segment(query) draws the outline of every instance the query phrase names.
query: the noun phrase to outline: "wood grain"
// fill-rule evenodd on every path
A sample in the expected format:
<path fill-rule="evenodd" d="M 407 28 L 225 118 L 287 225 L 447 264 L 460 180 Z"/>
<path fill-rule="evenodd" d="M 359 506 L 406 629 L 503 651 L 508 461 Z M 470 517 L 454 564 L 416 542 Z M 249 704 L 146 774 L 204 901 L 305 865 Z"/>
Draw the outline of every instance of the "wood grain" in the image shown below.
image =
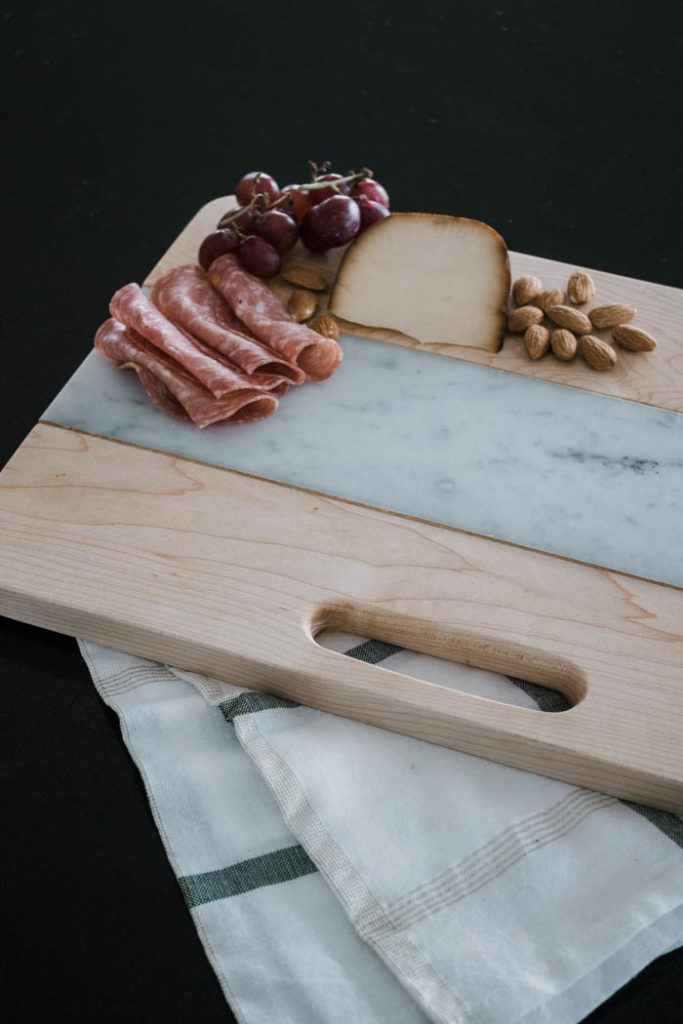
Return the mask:
<path fill-rule="evenodd" d="M 683 596 L 676 589 L 140 448 L 41 423 L 0 474 L 0 512 L 4 540 L 0 566 L 0 610 L 13 617 L 255 688 L 281 694 L 312 706 L 673 811 L 683 811 L 683 756 L 680 742 L 683 695 Z M 637 323 L 658 336 L 660 347 L 648 356 L 625 352 L 615 375 L 598 375 L 579 364 L 531 363 L 522 353 L 520 339 L 509 339 L 498 355 L 441 347 L 438 353 L 680 410 L 683 352 L 673 324 L 680 308 L 680 292 L 596 273 L 600 302 L 632 301 L 642 308 Z M 562 689 L 576 705 L 568 713 L 546 715 L 410 679 L 382 668 L 348 660 L 315 644 L 316 632 L 334 626 Z M 147 278 L 149 285 L 171 266 L 194 261 L 199 243 L 231 201 L 229 197 L 204 206 Z M 547 286 L 564 285 L 572 267 L 512 254 L 513 274 L 536 272 Z M 332 280 L 341 254 L 302 258 Z M 355 328 L 356 333 L 397 344 L 424 347 L 400 335 Z M 289 264 L 303 260 L 295 251 Z"/>
<path fill-rule="evenodd" d="M 597 295 L 592 305 L 623 303 L 637 306 L 638 312 L 633 324 L 656 337 L 658 348 L 651 353 L 633 352 L 618 348 L 618 365 L 614 370 L 603 373 L 592 370 L 580 357 L 564 364 L 549 354 L 537 361 L 530 360 L 526 354 L 522 336 L 507 334 L 501 351 L 494 353 L 455 346 L 423 345 L 399 333 L 338 321 L 347 332 L 383 342 L 430 351 L 445 356 L 683 413 L 683 290 L 590 270 L 597 287 Z M 221 215 L 234 204 L 234 197 L 228 196 L 210 202 L 200 210 L 155 267 L 145 283 L 150 284 L 173 266 L 195 261 L 200 241 L 214 228 Z M 546 288 L 566 288 L 567 280 L 576 267 L 540 257 L 510 253 L 512 279 L 528 274 L 538 275 Z M 344 251 L 335 250 L 321 256 L 312 256 L 300 245 L 286 257 L 285 266 L 302 265 L 314 267 L 331 284 Z M 272 287 L 286 303 L 293 289 L 278 277 Z M 327 309 L 329 292 L 319 296 L 319 312 Z M 592 332 L 609 342 L 610 330 Z"/>
<path fill-rule="evenodd" d="M 274 692 L 315 707 L 676 812 L 683 812 L 683 594 L 672 588 L 483 538 L 43 423 L 32 432 L 0 476 L 0 515 L 4 539 L 0 572 L 0 610 L 16 618 L 257 689 Z M 576 703 L 569 712 L 551 715 L 453 691 L 348 659 L 316 645 L 315 633 L 334 626 L 561 689 Z"/>

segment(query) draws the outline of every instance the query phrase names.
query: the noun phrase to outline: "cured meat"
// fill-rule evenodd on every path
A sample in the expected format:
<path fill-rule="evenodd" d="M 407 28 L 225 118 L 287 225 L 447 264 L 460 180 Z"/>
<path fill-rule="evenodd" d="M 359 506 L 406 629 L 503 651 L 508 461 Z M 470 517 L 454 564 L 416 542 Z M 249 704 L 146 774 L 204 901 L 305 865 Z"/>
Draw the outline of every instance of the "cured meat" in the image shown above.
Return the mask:
<path fill-rule="evenodd" d="M 123 325 L 133 330 L 170 357 L 210 391 L 217 399 L 234 391 L 245 387 L 241 375 L 198 347 L 188 335 L 180 330 L 156 308 L 137 284 L 131 283 L 118 290 L 110 302 L 110 312 Z"/>
<path fill-rule="evenodd" d="M 261 419 L 275 411 L 278 406 L 277 397 L 258 389 L 238 389 L 218 399 L 171 359 L 134 330 L 126 327 L 114 319 L 109 319 L 99 328 L 95 337 L 95 348 L 121 368 L 131 368 L 135 370 L 153 403 L 163 411 L 178 418 L 190 419 L 200 428 L 216 423 L 242 423 Z"/>
<path fill-rule="evenodd" d="M 264 372 L 256 372 L 252 374 L 243 373 L 237 366 L 219 352 L 206 345 L 198 339 L 182 330 L 199 350 L 210 356 L 235 373 L 241 384 L 235 383 L 235 391 L 241 387 L 245 389 L 259 389 L 279 397 L 287 393 L 293 383 L 292 379 L 274 373 Z"/>
<path fill-rule="evenodd" d="M 175 325 L 181 333 L 185 335 L 194 347 L 222 365 L 235 375 L 234 390 L 245 389 L 257 389 L 269 392 L 279 397 L 287 393 L 294 381 L 279 374 L 258 371 L 252 374 L 245 373 L 229 359 L 216 350 L 208 346 L 181 327 Z"/>
<path fill-rule="evenodd" d="M 266 284 L 243 269 L 233 254 L 225 254 L 215 259 L 209 270 L 209 279 L 230 305 L 237 316 L 257 338 L 303 370 L 311 380 L 322 380 L 334 373 L 342 359 L 342 350 L 336 341 L 322 336 L 294 320 L 283 305 Z"/>
<path fill-rule="evenodd" d="M 151 296 L 153 302 L 169 320 L 230 360 L 249 375 L 258 371 L 285 377 L 297 384 L 304 382 L 305 374 L 295 363 L 285 359 L 254 338 L 245 335 L 245 325 L 237 318 L 228 304 L 212 286 L 206 274 L 199 266 L 189 265 L 171 269 L 154 284 Z"/>
<path fill-rule="evenodd" d="M 149 370 L 138 363 L 131 362 L 117 363 L 119 369 L 132 368 L 137 374 L 143 387 L 155 406 L 163 412 L 181 421 L 190 421 L 190 416 L 164 383 Z"/>

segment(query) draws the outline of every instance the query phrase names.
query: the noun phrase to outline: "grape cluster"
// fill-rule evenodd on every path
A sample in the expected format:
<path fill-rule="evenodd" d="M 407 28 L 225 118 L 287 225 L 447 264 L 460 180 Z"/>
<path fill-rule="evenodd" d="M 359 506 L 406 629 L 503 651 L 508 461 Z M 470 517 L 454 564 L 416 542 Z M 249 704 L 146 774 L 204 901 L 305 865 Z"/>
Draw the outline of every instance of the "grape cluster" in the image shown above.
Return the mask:
<path fill-rule="evenodd" d="M 199 249 L 198 262 L 206 271 L 217 257 L 225 253 L 234 253 L 247 271 L 261 278 L 272 278 L 280 272 L 282 256 L 294 247 L 299 237 L 310 252 L 319 253 L 347 244 L 373 223 L 389 216 L 389 196 L 383 186 L 372 177 L 372 172 L 365 168 L 359 173 L 351 172 L 345 176 L 330 172 L 328 163 L 320 167 L 310 163 L 311 181 L 280 188 L 272 176 L 264 172 L 252 172 L 243 176 L 234 190 L 239 205 L 226 212 L 218 223 L 217 229 L 205 238 Z"/>

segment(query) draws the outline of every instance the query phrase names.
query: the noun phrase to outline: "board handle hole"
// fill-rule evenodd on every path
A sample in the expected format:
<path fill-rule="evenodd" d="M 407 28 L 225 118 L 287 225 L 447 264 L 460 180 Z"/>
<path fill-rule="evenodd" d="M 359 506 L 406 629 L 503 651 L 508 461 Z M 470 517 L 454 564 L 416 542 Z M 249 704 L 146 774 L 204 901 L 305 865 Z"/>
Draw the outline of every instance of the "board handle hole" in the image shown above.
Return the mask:
<path fill-rule="evenodd" d="M 319 646 L 361 661 L 377 665 L 416 679 L 509 704 L 552 713 L 568 711 L 583 700 L 587 690 L 585 678 L 578 668 L 565 660 L 538 650 L 480 637 L 468 631 L 453 629 L 418 628 L 413 620 L 393 620 L 383 624 L 373 610 L 373 623 L 363 623 L 357 609 L 335 607 L 321 609 L 310 626 L 313 638 Z M 452 663 L 462 665 L 462 672 L 453 672 Z"/>

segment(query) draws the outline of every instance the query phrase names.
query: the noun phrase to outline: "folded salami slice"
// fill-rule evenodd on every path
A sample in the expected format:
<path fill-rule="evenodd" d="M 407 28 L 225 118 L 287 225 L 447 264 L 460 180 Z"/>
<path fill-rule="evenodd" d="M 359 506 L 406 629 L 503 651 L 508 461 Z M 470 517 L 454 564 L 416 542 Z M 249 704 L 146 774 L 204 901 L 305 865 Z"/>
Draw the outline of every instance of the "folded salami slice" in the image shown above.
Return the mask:
<path fill-rule="evenodd" d="M 117 369 L 131 369 L 136 372 L 144 389 L 156 407 L 166 414 L 182 421 L 190 421 L 190 417 L 181 404 L 174 396 L 167 386 L 153 373 L 138 363 L 130 362 L 117 363 Z"/>
<path fill-rule="evenodd" d="M 123 325 L 135 331 L 171 358 L 208 389 L 216 398 L 220 398 L 245 386 L 239 374 L 214 357 L 198 347 L 188 335 L 180 330 L 156 308 L 137 284 L 131 283 L 117 290 L 110 303 L 110 312 Z"/>
<path fill-rule="evenodd" d="M 230 360 L 198 339 L 193 337 L 187 333 L 200 350 L 213 357 L 236 373 L 242 382 L 243 387 L 252 389 L 256 388 L 272 394 L 277 397 L 281 397 L 288 392 L 294 383 L 293 379 L 274 373 L 257 371 L 250 374 L 245 373 Z"/>
<path fill-rule="evenodd" d="M 243 269 L 233 254 L 225 254 L 215 259 L 209 270 L 209 279 L 231 306 L 233 311 L 255 336 L 303 370 L 311 380 L 322 380 L 334 373 L 342 359 L 342 350 L 336 341 L 322 336 L 294 320 L 283 305 L 266 284 Z"/>
<path fill-rule="evenodd" d="M 237 389 L 219 400 L 169 357 L 157 349 L 133 329 L 127 328 L 114 319 L 109 319 L 99 328 L 95 337 L 95 348 L 121 368 L 129 367 L 135 370 L 149 396 L 157 407 L 179 419 L 190 419 L 200 428 L 216 423 L 243 423 L 261 419 L 275 411 L 278 406 L 277 397 L 257 389 Z"/>
<path fill-rule="evenodd" d="M 204 343 L 183 328 L 176 325 L 180 331 L 197 349 L 227 368 L 235 375 L 235 383 L 234 390 L 245 389 L 257 389 L 272 393 L 275 397 L 280 397 L 287 393 L 293 383 L 292 379 L 283 376 L 279 374 L 258 371 L 251 374 L 245 373 L 229 359 L 219 352 Z"/>
<path fill-rule="evenodd" d="M 248 337 L 245 332 L 245 325 L 237 318 L 228 304 L 212 286 L 205 272 L 200 266 L 188 265 L 171 269 L 154 284 L 151 296 L 153 302 L 169 320 L 226 357 L 249 375 L 258 371 L 282 376 L 297 384 L 304 382 L 305 374 L 296 364 L 285 359 L 254 338 Z"/>

